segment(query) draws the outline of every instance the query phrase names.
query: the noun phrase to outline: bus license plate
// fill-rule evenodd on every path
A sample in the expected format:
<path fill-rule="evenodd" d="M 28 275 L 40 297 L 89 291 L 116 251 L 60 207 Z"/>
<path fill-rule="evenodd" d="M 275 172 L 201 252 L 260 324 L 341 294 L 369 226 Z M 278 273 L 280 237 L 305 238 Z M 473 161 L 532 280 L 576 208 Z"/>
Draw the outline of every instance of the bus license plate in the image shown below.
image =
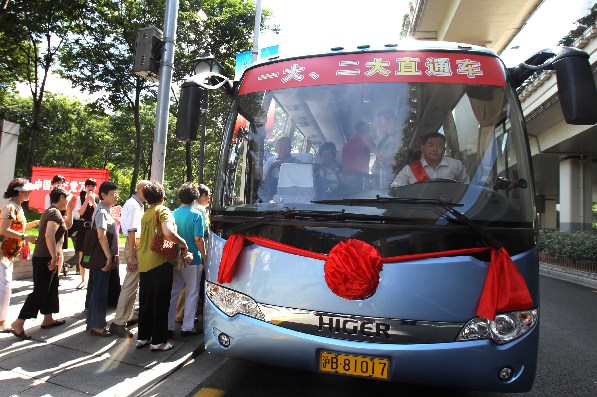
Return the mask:
<path fill-rule="evenodd" d="M 389 363 L 389 359 L 385 358 L 370 356 L 359 356 L 333 352 L 328 352 L 322 351 L 320 354 L 320 371 L 342 374 L 360 377 L 367 377 L 388 380 Z"/>

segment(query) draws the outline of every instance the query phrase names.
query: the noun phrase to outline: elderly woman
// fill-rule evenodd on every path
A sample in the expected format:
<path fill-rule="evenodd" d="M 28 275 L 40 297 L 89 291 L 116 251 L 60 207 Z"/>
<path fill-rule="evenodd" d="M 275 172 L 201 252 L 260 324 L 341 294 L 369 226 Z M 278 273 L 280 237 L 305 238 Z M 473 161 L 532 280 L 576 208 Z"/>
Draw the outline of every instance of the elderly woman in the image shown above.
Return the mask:
<path fill-rule="evenodd" d="M 66 321 L 53 319 L 53 314 L 59 313 L 58 282 L 58 276 L 63 256 L 63 241 L 66 235 L 66 231 L 72 226 L 72 215 L 75 204 L 74 197 L 63 188 L 54 188 L 50 193 L 51 206 L 44 211 L 40 220 L 39 235 L 32 259 L 33 275 L 33 290 L 27 297 L 21 309 L 18 319 L 12 323 L 13 332 L 16 337 L 23 339 L 31 339 L 24 331 L 25 321 L 31 318 L 36 318 L 40 311 L 44 317 L 40 327 L 44 329 L 63 325 Z M 66 217 L 62 216 L 62 211 L 66 211 Z"/>
<path fill-rule="evenodd" d="M 31 191 L 37 189 L 35 185 L 31 184 L 27 179 L 21 178 L 16 178 L 10 182 L 4 196 L 8 200 L 2 207 L 0 211 L 0 239 L 1 243 L 0 264 L 0 332 L 13 332 L 11 328 L 6 328 L 5 322 L 11 295 L 11 288 L 13 264 L 15 259 L 19 254 L 24 243 L 27 242 L 36 243 L 36 236 L 25 234 L 25 230 L 27 230 L 38 225 L 38 221 L 27 223 L 21 206 L 23 202 L 28 201 Z"/>
<path fill-rule="evenodd" d="M 106 315 L 108 299 L 110 272 L 114 267 L 118 265 L 118 236 L 116 232 L 116 222 L 110 213 L 110 208 L 116 204 L 118 199 L 118 187 L 114 182 L 106 181 L 101 184 L 98 193 L 100 200 L 92 217 L 92 229 L 87 233 L 97 232 L 99 244 L 106 258 L 105 266 L 100 269 L 91 269 L 91 276 L 93 279 L 93 286 L 89 303 L 87 319 L 87 327 L 91 335 L 105 337 L 111 336 L 111 333 L 105 328 L 106 324 Z"/>
<path fill-rule="evenodd" d="M 200 285 L 201 272 L 206 256 L 204 239 L 205 227 L 205 218 L 200 211 L 192 207 L 193 203 L 200 198 L 200 192 L 197 186 L 191 182 L 186 182 L 180 188 L 178 194 L 182 205 L 172 213 L 176 222 L 177 229 L 186 242 L 193 257 L 190 265 L 180 269 L 174 269 L 170 306 L 168 314 L 168 329 L 170 334 L 174 334 L 175 326 L 176 308 L 179 297 L 184 295 L 185 306 L 181 331 L 181 337 L 196 335 L 201 333 L 194 325 Z"/>
<path fill-rule="evenodd" d="M 141 348 L 150 344 L 151 351 L 163 351 L 171 349 L 173 345 L 168 339 L 168 315 L 173 279 L 173 264 L 165 257 L 151 250 L 150 246 L 157 229 L 161 229 L 165 238 L 179 245 L 181 250 L 188 251 L 188 246 L 184 239 L 176 232 L 174 218 L 170 210 L 162 205 L 165 198 L 164 190 L 161 184 L 156 181 L 152 181 L 143 188 L 143 196 L 149 206 L 141 220 L 141 234 L 138 252 L 138 264 L 140 276 L 139 287 L 139 310 L 137 348 Z"/>

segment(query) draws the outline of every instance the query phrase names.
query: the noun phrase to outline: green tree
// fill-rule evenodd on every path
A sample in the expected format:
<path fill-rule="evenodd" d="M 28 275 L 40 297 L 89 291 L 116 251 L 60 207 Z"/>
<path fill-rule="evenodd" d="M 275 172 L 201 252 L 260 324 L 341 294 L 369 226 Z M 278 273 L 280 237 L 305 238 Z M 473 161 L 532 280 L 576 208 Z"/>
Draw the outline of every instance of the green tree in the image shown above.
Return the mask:
<path fill-rule="evenodd" d="M 138 180 L 142 154 L 142 130 L 140 111 L 144 101 L 155 97 L 155 86 L 132 73 L 137 28 L 155 24 L 159 21 L 157 15 L 163 14 L 164 1 L 106 0 L 94 1 L 86 23 L 85 31 L 74 39 L 75 45 L 62 48 L 60 55 L 60 68 L 58 72 L 61 76 L 69 80 L 75 85 L 93 93 L 101 93 L 104 97 L 98 102 L 115 111 L 124 111 L 133 115 L 134 141 L 130 147 L 134 148 L 133 163 L 133 172 L 130 189 L 133 190 Z"/>
<path fill-rule="evenodd" d="M 571 46 L 578 37 L 580 37 L 587 28 L 594 25 L 597 19 L 597 4 L 593 4 L 593 5 L 589 13 L 576 21 L 577 27 L 573 29 L 564 37 L 558 42 L 558 45 Z"/>
<path fill-rule="evenodd" d="M 104 103 L 114 110 L 128 110 L 134 115 L 135 135 L 135 158 L 131 189 L 136 185 L 142 164 L 144 142 L 140 112 L 144 104 L 155 104 L 156 86 L 132 74 L 136 34 L 139 28 L 151 26 L 163 26 L 165 0 L 99 0 L 94 2 L 94 9 L 88 20 L 88 30 L 75 40 L 76 45 L 62 48 L 60 57 L 61 63 L 60 74 L 76 85 L 94 93 L 103 91 L 105 98 Z M 214 55 L 223 61 L 228 75 L 233 75 L 235 54 L 250 48 L 256 5 L 250 0 L 180 0 L 179 9 L 175 60 L 173 80 L 175 84 L 189 74 L 193 60 L 199 56 L 206 47 L 211 47 Z M 167 162 L 166 177 L 172 175 L 177 183 L 187 179 L 187 175 L 180 176 L 180 164 L 186 164 L 186 158 L 178 156 L 186 147 L 196 152 L 199 145 L 189 144 L 183 146 L 170 137 L 167 146 Z M 215 102 L 210 111 L 209 136 L 212 129 L 220 126 L 224 112 L 222 107 Z M 207 20 L 201 23 L 200 11 L 206 12 Z M 264 25 L 269 13 L 264 11 Z M 192 167 L 200 167 L 196 162 L 192 162 Z M 170 131 L 174 130 L 174 123 L 171 123 Z M 175 106 L 170 113 L 175 114 Z"/>
<path fill-rule="evenodd" d="M 112 117 L 91 104 L 84 104 L 74 98 L 47 93 L 44 100 L 40 114 L 41 134 L 34 155 L 39 164 L 63 167 L 78 167 L 103 168 L 117 157 L 117 150 L 125 150 L 113 144 L 114 137 L 110 122 Z M 17 154 L 16 169 L 16 175 L 25 175 L 26 170 L 25 163 L 31 132 L 31 98 L 25 98 L 13 93 L 0 110 L 0 118 L 5 118 L 13 121 L 21 125 Z M 89 142 L 95 143 L 90 146 Z"/>
<path fill-rule="evenodd" d="M 204 50 L 210 49 L 215 58 L 224 66 L 223 75 L 234 77 L 235 57 L 237 53 L 243 52 L 251 49 L 253 42 L 252 38 L 256 11 L 254 2 L 245 0 L 205 0 L 200 3 L 201 9 L 197 5 L 196 1 L 181 2 L 179 14 L 179 29 L 177 35 L 177 47 L 175 55 L 174 80 L 182 81 L 192 69 L 193 61 L 201 56 Z M 211 91 L 205 138 L 205 151 L 204 164 L 199 164 L 200 142 L 187 143 L 185 156 L 179 164 L 187 164 L 186 176 L 182 181 L 188 180 L 193 173 L 189 166 L 196 170 L 203 168 L 204 182 L 213 187 L 216 165 L 219 158 L 220 138 L 228 108 L 230 102 L 219 92 Z M 276 32 L 280 29 L 276 25 L 269 26 L 270 10 L 262 9 L 261 30 L 268 29 Z M 203 22 L 199 16 L 199 10 L 204 12 L 207 17 Z"/>
<path fill-rule="evenodd" d="M 39 146 L 36 157 L 41 164 L 52 166 L 91 168 L 104 168 L 115 156 L 115 147 L 112 143 L 113 139 L 113 134 L 110 128 L 110 117 L 92 104 L 83 104 L 77 99 L 48 93 L 44 102 L 41 122 L 43 126 L 43 133 L 40 137 Z"/>
<path fill-rule="evenodd" d="M 0 100 L 0 106 L 2 106 L 8 98 L 8 93 L 15 90 L 16 83 L 26 81 L 26 68 L 27 60 L 19 49 L 28 46 L 27 42 L 14 43 L 15 41 L 8 39 L 4 29 L 4 25 L 2 21 L 3 17 L 0 17 L 0 44 L 0 69 Z"/>
<path fill-rule="evenodd" d="M 32 108 L 29 145 L 25 162 L 27 175 L 31 176 L 31 169 L 36 160 L 34 156 L 40 136 L 40 125 L 42 106 L 46 89 L 46 84 L 49 73 L 56 60 L 56 55 L 60 48 L 69 45 L 70 37 L 79 30 L 81 19 L 86 13 L 86 0 L 62 0 L 58 1 L 38 0 L 11 0 L 0 16 L 3 44 L 7 46 L 13 54 L 9 60 L 11 66 L 19 65 L 19 69 L 13 69 L 17 80 L 25 79 L 29 86 L 32 100 Z"/>

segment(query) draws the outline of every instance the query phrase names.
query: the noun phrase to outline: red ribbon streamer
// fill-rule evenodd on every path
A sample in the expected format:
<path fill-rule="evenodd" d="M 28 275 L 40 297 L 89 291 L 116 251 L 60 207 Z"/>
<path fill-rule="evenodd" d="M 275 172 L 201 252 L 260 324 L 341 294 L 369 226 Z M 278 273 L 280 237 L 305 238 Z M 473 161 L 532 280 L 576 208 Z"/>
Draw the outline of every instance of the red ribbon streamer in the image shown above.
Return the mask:
<path fill-rule="evenodd" d="M 372 295 L 377 287 L 383 263 L 402 262 L 412 260 L 468 254 L 491 250 L 491 260 L 477 310 L 477 316 L 493 320 L 497 312 L 517 310 L 532 307 L 533 302 L 524 279 L 504 248 L 494 249 L 486 247 L 462 249 L 382 258 L 374 247 L 362 241 L 353 239 L 338 243 L 327 255 L 301 249 L 261 237 L 232 234 L 225 243 L 218 273 L 218 283 L 231 283 L 236 270 L 237 261 L 244 244 L 245 239 L 261 246 L 292 254 L 325 261 L 324 268 L 326 283 L 335 294 L 347 299 L 361 299 Z"/>

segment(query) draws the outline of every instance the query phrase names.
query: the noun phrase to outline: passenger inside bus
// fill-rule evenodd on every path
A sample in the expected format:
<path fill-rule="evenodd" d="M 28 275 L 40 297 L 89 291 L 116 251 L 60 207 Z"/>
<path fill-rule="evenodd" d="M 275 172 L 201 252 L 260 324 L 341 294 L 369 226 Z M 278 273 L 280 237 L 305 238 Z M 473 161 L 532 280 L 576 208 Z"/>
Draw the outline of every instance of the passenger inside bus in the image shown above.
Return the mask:
<path fill-rule="evenodd" d="M 445 156 L 446 144 L 446 139 L 444 135 L 438 132 L 434 132 L 425 135 L 422 139 L 420 159 L 415 160 L 406 165 L 398 174 L 391 183 L 390 187 L 398 187 L 429 180 L 436 179 L 447 179 L 457 181 L 463 183 L 469 183 L 470 180 L 462 163 L 458 160 Z"/>
<path fill-rule="evenodd" d="M 264 165 L 263 178 L 263 185 L 261 186 L 260 197 L 265 200 L 270 200 L 276 192 L 280 170 L 280 166 L 285 163 L 299 163 L 300 161 L 291 155 L 291 139 L 286 136 L 282 136 L 276 141 L 275 150 L 276 154 L 267 159 Z"/>
<path fill-rule="evenodd" d="M 318 199 L 324 199 L 333 197 L 337 192 L 340 183 L 342 170 L 341 166 L 336 160 L 337 149 L 334 143 L 329 141 L 322 144 L 319 148 L 318 154 L 322 163 L 314 164 L 314 173 L 316 197 Z"/>
<path fill-rule="evenodd" d="M 398 130 L 398 124 L 396 115 L 390 109 L 385 109 L 378 113 L 376 118 L 377 132 L 376 142 L 377 146 L 376 160 L 373 169 L 373 174 L 378 176 L 382 186 L 388 187 L 394 175 L 393 167 L 396 160 L 396 153 L 402 149 L 403 143 L 403 133 Z"/>
<path fill-rule="evenodd" d="M 353 136 L 346 142 L 342 149 L 342 163 L 343 173 L 347 175 L 352 174 L 361 176 L 365 176 L 369 175 L 370 168 L 369 166 L 371 153 L 376 153 L 377 148 L 370 135 L 370 128 L 368 123 L 362 120 L 355 123 Z"/>

